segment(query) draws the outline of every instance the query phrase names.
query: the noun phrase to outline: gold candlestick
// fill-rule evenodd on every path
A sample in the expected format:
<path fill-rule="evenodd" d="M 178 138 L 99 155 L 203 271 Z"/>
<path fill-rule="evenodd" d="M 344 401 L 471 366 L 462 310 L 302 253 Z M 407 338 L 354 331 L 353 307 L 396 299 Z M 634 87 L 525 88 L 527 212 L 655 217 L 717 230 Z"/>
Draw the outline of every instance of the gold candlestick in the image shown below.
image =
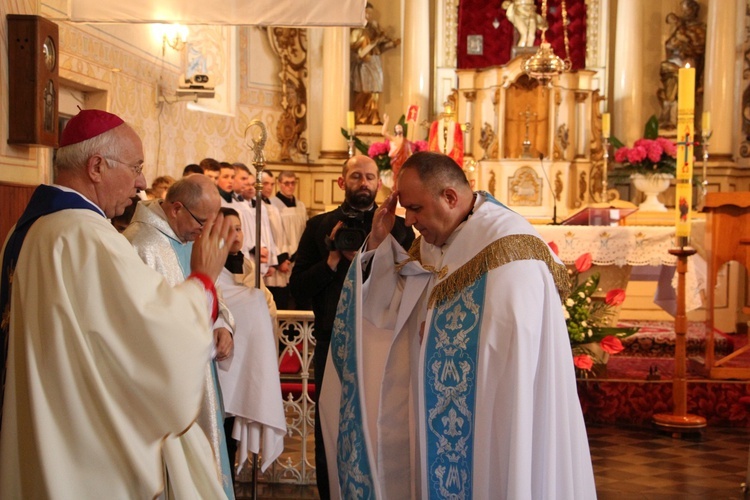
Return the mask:
<path fill-rule="evenodd" d="M 347 142 L 348 146 L 348 157 L 350 158 L 354 156 L 355 152 L 355 142 L 354 137 L 355 133 L 354 129 L 349 129 L 348 132 L 348 138 Z"/>

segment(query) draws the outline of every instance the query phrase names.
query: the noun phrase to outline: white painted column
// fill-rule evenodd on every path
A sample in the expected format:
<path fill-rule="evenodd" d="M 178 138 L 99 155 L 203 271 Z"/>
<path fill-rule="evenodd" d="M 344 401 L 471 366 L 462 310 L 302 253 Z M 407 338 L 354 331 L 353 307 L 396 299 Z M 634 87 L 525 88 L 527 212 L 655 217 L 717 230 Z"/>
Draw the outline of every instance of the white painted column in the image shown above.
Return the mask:
<path fill-rule="evenodd" d="M 429 118 L 430 114 L 429 102 L 430 82 L 430 59 L 426 54 L 426 48 L 430 46 L 429 19 L 428 13 L 430 8 L 429 0 L 406 0 L 404 4 L 403 51 L 403 74 L 404 108 L 414 104 L 420 106 L 420 120 Z"/>
<path fill-rule="evenodd" d="M 734 115 L 737 111 L 734 103 L 741 101 L 734 96 L 735 86 L 735 62 L 737 51 L 741 48 L 736 46 L 736 20 L 738 16 L 744 17 L 744 8 L 740 10 L 736 1 L 718 0 L 709 0 L 707 12 L 707 32 L 704 74 L 704 111 L 710 111 L 713 134 L 710 141 L 710 152 L 712 156 L 731 156 L 732 150 Z"/>
<path fill-rule="evenodd" d="M 630 145 L 642 135 L 644 121 L 642 117 L 643 85 L 643 37 L 642 0 L 618 1 L 616 15 L 617 23 L 613 80 L 614 84 L 612 106 L 612 133 L 626 144 Z"/>
<path fill-rule="evenodd" d="M 323 94 L 322 117 L 321 146 L 321 158 L 346 158 L 348 145 L 339 129 L 346 128 L 346 117 L 349 106 L 349 92 L 350 86 L 349 75 L 350 55 L 349 38 L 350 28 L 329 27 L 324 29 L 323 40 Z"/>

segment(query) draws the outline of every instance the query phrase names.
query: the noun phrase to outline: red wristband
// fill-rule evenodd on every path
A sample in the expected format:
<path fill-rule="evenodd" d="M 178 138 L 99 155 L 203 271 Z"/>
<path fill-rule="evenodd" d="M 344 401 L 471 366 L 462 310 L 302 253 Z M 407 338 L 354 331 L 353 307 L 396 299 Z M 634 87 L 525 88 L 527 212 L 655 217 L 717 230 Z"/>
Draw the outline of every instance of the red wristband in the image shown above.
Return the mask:
<path fill-rule="evenodd" d="M 218 301 L 216 289 L 214 284 L 208 276 L 202 273 L 192 272 L 187 279 L 193 278 L 199 281 L 204 288 L 211 302 L 210 305 L 212 322 L 216 321 L 218 314 Z"/>

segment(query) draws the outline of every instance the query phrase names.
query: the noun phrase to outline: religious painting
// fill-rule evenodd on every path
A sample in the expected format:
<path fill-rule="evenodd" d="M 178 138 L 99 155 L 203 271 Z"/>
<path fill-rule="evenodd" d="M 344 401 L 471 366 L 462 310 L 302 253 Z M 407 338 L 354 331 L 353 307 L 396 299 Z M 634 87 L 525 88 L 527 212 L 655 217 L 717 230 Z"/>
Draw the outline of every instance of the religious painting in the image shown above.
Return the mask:
<path fill-rule="evenodd" d="M 508 198 L 510 206 L 541 206 L 542 202 L 541 177 L 536 173 L 534 169 L 528 166 L 524 166 L 517 169 L 508 180 Z"/>
<path fill-rule="evenodd" d="M 472 55 L 483 55 L 483 35 L 467 35 L 467 54 Z"/>

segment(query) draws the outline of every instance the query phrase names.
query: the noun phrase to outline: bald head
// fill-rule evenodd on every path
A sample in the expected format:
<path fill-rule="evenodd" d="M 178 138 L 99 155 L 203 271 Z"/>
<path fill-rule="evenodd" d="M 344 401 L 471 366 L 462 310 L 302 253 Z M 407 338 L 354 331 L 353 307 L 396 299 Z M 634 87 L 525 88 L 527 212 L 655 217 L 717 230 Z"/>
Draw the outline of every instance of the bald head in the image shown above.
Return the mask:
<path fill-rule="evenodd" d="M 207 219 L 215 215 L 219 210 L 221 203 L 221 199 L 216 186 L 212 180 L 204 175 L 193 175 L 179 180 L 172 185 L 167 192 L 165 200 L 162 206 L 166 215 L 169 225 L 182 242 L 193 241 L 199 236 Z"/>

